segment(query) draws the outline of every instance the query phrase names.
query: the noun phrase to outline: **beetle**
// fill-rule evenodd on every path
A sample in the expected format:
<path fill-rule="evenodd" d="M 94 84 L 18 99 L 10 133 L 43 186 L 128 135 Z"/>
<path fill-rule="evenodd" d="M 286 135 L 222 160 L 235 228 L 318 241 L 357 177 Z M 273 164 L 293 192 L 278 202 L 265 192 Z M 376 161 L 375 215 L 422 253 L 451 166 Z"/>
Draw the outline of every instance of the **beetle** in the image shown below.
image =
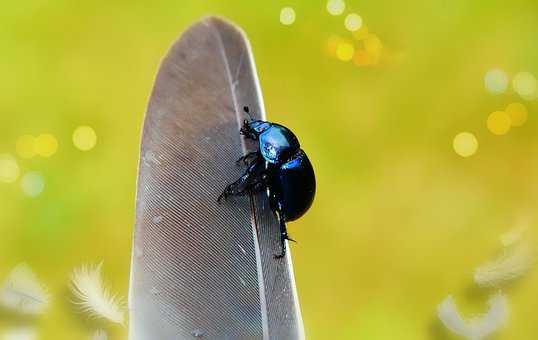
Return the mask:
<path fill-rule="evenodd" d="M 238 159 L 237 163 L 247 165 L 247 169 L 239 179 L 225 187 L 218 200 L 232 196 L 244 195 L 251 192 L 268 191 L 270 208 L 278 217 L 280 229 L 281 252 L 274 258 L 283 258 L 286 253 L 286 240 L 295 242 L 287 233 L 286 223 L 298 219 L 309 209 L 313 202 L 316 189 L 316 184 L 314 170 L 306 154 L 300 147 L 300 143 L 292 131 L 282 125 L 262 120 L 255 120 L 251 118 L 244 121 L 239 133 L 246 138 L 258 142 L 257 151 L 250 152 Z M 244 110 L 250 117 L 249 108 L 245 106 Z"/>

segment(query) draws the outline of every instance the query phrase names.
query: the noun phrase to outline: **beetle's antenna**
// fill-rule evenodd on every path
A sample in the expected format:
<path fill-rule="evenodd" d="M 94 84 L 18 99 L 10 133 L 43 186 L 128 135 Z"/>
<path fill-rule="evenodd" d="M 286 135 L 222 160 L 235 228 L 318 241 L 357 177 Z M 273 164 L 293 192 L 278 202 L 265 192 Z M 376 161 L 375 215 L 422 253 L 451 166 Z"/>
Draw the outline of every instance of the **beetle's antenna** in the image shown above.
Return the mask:
<path fill-rule="evenodd" d="M 249 108 L 248 106 L 244 106 L 243 109 L 246 114 L 247 114 L 250 119 L 250 120 L 254 120 L 251 115 L 250 112 Z"/>

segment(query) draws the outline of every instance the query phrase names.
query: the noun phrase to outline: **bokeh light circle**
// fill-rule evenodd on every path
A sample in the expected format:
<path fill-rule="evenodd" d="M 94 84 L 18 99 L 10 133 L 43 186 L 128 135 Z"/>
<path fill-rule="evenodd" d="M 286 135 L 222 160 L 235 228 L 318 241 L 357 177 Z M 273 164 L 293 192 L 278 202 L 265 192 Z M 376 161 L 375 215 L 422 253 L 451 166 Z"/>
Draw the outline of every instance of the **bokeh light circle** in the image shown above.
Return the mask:
<path fill-rule="evenodd" d="M 16 160 L 12 155 L 8 154 L 0 154 L 0 182 L 9 183 L 15 182 L 18 179 L 20 171 L 18 164 Z"/>
<path fill-rule="evenodd" d="M 34 147 L 35 153 L 43 157 L 49 157 L 55 154 L 58 148 L 58 143 L 56 139 L 53 135 L 49 134 L 42 134 L 35 138 Z"/>
<path fill-rule="evenodd" d="M 493 94 L 499 94 L 505 92 L 508 86 L 508 77 L 506 72 L 501 69 L 493 69 L 486 72 L 484 79 L 484 85 L 487 91 Z"/>
<path fill-rule="evenodd" d="M 352 44 L 348 42 L 342 42 L 337 46 L 336 53 L 337 58 L 343 61 L 348 61 L 352 59 L 355 51 L 353 44 Z"/>
<path fill-rule="evenodd" d="M 284 25 L 291 25 L 295 22 L 296 16 L 296 14 L 293 8 L 289 7 L 285 7 L 281 9 L 280 16 L 280 22 Z"/>
<path fill-rule="evenodd" d="M 21 187 L 24 194 L 30 197 L 37 197 L 43 192 L 45 185 L 44 179 L 40 173 L 31 171 L 33 172 L 26 172 L 21 179 Z"/>
<path fill-rule="evenodd" d="M 487 123 L 488 130 L 492 133 L 496 135 L 505 135 L 510 130 L 512 123 L 511 119 L 506 112 L 502 111 L 495 111 L 488 116 Z"/>
<path fill-rule="evenodd" d="M 30 159 L 36 155 L 35 146 L 35 137 L 31 135 L 22 135 L 17 139 L 16 144 L 16 152 L 20 158 Z"/>
<path fill-rule="evenodd" d="M 534 75 L 528 72 L 518 72 L 514 77 L 512 81 L 512 85 L 515 92 L 519 94 L 523 98 L 529 100 L 535 99 L 538 95 L 538 84 L 536 79 Z"/>
<path fill-rule="evenodd" d="M 340 15 L 344 12 L 346 6 L 344 1 L 342 0 L 328 0 L 327 5 L 327 10 L 330 14 L 335 16 Z"/>
<path fill-rule="evenodd" d="M 454 137 L 453 143 L 453 147 L 455 152 L 459 155 L 463 157 L 469 157 L 473 155 L 477 152 L 478 146 L 478 141 L 474 134 L 467 132 L 461 132 Z"/>
<path fill-rule="evenodd" d="M 527 108 L 523 104 L 516 102 L 510 104 L 506 107 L 505 111 L 510 118 L 512 126 L 516 126 L 517 127 L 521 126 L 527 121 L 528 117 L 528 112 Z"/>
<path fill-rule="evenodd" d="M 351 13 L 346 16 L 344 23 L 346 29 L 352 32 L 358 31 L 361 27 L 363 22 L 362 17 L 355 13 Z"/>
<path fill-rule="evenodd" d="M 72 138 L 74 146 L 82 151 L 86 151 L 90 150 L 95 147 L 97 140 L 97 136 L 95 132 L 91 127 L 87 126 L 79 126 L 74 130 Z"/>

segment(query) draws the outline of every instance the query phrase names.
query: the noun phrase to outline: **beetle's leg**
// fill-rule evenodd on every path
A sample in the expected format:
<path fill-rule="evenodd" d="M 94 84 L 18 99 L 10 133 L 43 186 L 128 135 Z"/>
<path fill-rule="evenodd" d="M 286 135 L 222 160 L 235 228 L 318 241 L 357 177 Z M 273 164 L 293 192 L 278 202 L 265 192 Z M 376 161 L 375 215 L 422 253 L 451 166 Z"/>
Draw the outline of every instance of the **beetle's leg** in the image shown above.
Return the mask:
<path fill-rule="evenodd" d="M 281 251 L 279 254 L 275 254 L 273 257 L 277 259 L 282 258 L 286 255 L 286 240 L 289 240 L 295 242 L 295 241 L 288 236 L 287 231 L 286 225 L 284 220 L 281 216 L 280 213 L 278 217 L 279 219 L 280 231 L 280 235 Z"/>
<path fill-rule="evenodd" d="M 219 196 L 217 201 L 220 202 L 223 198 L 225 199 L 230 196 L 241 196 L 250 193 L 259 192 L 265 188 L 265 183 L 262 179 L 258 179 L 253 182 L 247 183 L 237 183 L 235 182 L 227 186 L 223 192 Z"/>
<path fill-rule="evenodd" d="M 243 188 L 239 189 L 235 192 L 229 195 L 238 196 L 246 195 L 246 194 L 259 192 L 266 188 L 265 182 L 263 179 L 259 179 L 247 185 Z"/>
<path fill-rule="evenodd" d="M 229 184 L 219 196 L 217 200 L 220 202 L 223 198 L 225 199 L 229 196 L 237 195 L 241 195 L 253 185 L 263 179 L 263 172 L 265 169 L 265 163 L 259 160 L 252 163 L 241 177 L 233 183 Z"/>
<path fill-rule="evenodd" d="M 293 241 L 291 242 L 296 242 L 294 239 L 290 238 L 287 232 L 286 224 L 285 221 L 280 212 L 278 212 L 278 216 L 280 228 L 281 253 L 279 254 L 274 255 L 274 258 L 279 259 L 279 258 L 283 258 L 286 254 L 286 240 Z"/>
<path fill-rule="evenodd" d="M 239 187 L 234 191 L 227 194 L 227 196 L 240 196 L 245 195 L 249 193 L 254 193 L 259 192 L 266 188 L 266 184 L 265 179 L 263 173 L 262 175 L 258 177 L 252 182 L 240 188 Z M 229 189 L 232 190 L 234 189 Z"/>
<path fill-rule="evenodd" d="M 241 156 L 236 162 L 239 166 L 240 163 L 248 164 L 248 160 L 251 158 L 256 158 L 259 152 L 257 151 L 252 151 L 254 152 L 250 152 L 245 155 Z"/>

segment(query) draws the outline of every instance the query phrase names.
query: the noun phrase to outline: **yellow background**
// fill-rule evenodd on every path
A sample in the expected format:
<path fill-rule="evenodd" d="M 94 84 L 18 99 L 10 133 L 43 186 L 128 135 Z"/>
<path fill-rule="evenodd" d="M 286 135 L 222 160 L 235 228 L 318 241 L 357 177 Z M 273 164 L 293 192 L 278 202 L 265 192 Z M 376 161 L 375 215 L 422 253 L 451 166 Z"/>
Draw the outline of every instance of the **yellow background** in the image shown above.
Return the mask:
<path fill-rule="evenodd" d="M 473 270 L 503 250 L 498 237 L 523 221 L 530 221 L 526 237 L 532 245 L 538 187 L 535 175 L 538 171 L 537 102 L 520 98 L 509 83 L 505 92 L 497 95 L 485 91 L 484 76 L 489 69 L 502 68 L 511 79 L 518 71 L 538 72 L 538 4 L 534 1 L 348 1 L 343 15 L 333 16 L 326 11 L 326 1 L 108 1 L 26 0 L 3 2 L 0 14 L 0 153 L 16 156 L 21 172 L 38 171 L 44 177 L 45 189 L 37 198 L 24 195 L 19 182 L 0 184 L 0 282 L 18 262 L 27 262 L 53 293 L 52 309 L 36 320 L 42 339 L 85 339 L 96 326 L 70 307 L 67 283 L 72 268 L 81 264 L 104 262 L 104 275 L 114 291 L 127 297 L 139 139 L 143 116 L 158 64 L 170 45 L 187 26 L 206 14 L 217 14 L 235 21 L 246 31 L 252 43 L 269 119 L 287 125 L 298 135 L 316 170 L 319 190 L 313 208 L 300 220 L 289 225 L 290 232 L 300 243 L 292 245 L 297 284 L 308 339 L 453 339 L 436 318 L 436 306 L 451 293 L 466 315 L 485 312 L 490 291 L 473 288 Z M 529 339 L 537 337 L 538 276 L 533 272 L 504 290 L 510 304 L 510 320 L 497 339 Z M 377 60 L 366 66 L 338 59 L 351 47 L 361 51 L 368 46 L 344 28 L 344 17 L 355 11 L 381 43 L 372 47 Z M 504 109 L 511 101 L 523 103 L 529 111 L 529 121 L 501 136 L 490 133 L 486 123 L 490 113 Z M 23 135 L 53 134 L 59 145 L 53 156 L 24 159 L 16 154 L 16 140 Z M 466 159 L 453 152 L 453 138 L 464 130 L 475 134 L 479 144 L 477 152 Z M 98 136 L 96 147 L 85 152 L 75 148 L 71 139 L 75 127 L 90 125 Z M 280 10 L 290 5 L 297 15 L 294 24 L 287 26 L 280 23 Z M 113 340 L 126 338 L 126 329 L 105 324 Z M 19 322 L 0 313 L 0 332 Z"/>

